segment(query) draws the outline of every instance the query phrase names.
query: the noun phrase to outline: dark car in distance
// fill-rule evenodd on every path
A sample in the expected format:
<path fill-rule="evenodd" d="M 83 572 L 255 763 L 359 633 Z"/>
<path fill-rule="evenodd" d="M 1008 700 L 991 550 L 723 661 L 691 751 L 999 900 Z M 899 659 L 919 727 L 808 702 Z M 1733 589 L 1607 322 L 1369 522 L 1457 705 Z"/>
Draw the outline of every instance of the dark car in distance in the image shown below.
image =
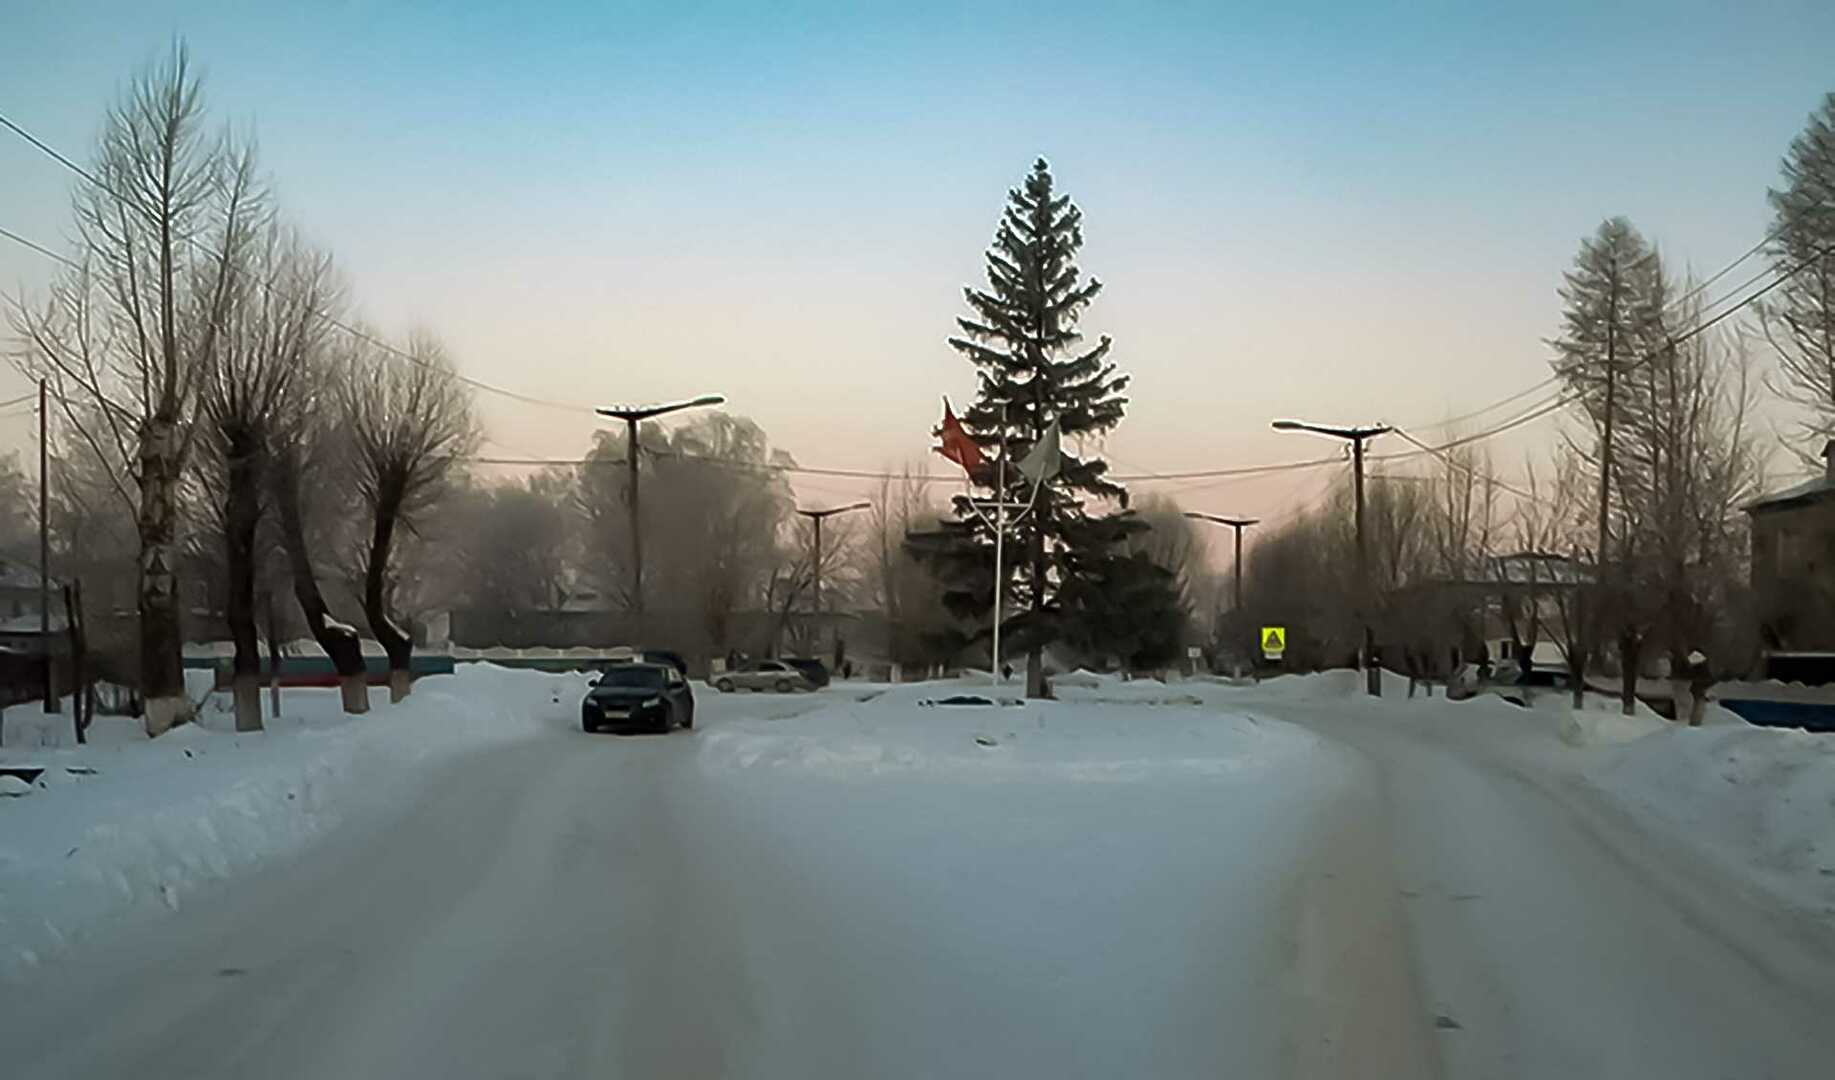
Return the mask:
<path fill-rule="evenodd" d="M 813 686 L 818 688 L 828 685 L 831 680 L 830 671 L 821 660 L 812 658 L 786 657 L 783 661 L 803 674 Z"/>
<path fill-rule="evenodd" d="M 667 663 L 633 663 L 613 664 L 593 683 L 582 703 L 582 727 L 587 733 L 604 730 L 637 731 L 666 734 L 674 725 L 692 729 L 694 717 L 694 698 L 689 683 L 679 670 Z"/>

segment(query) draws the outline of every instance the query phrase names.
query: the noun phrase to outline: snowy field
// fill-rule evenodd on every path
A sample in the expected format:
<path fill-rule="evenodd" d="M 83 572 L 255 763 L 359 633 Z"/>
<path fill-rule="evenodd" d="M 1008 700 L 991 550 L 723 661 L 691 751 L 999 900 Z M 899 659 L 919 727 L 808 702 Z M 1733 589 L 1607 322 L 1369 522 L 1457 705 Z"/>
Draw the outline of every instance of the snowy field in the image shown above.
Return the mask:
<path fill-rule="evenodd" d="M 937 704 L 954 695 L 1014 698 L 982 680 L 884 687 L 849 683 L 806 695 L 721 695 L 698 687 L 698 729 L 661 738 L 586 737 L 576 726 L 584 679 L 473 667 L 421 682 L 407 705 L 342 719 L 333 692 L 288 691 L 286 715 L 259 736 L 197 728 L 149 743 L 119 731 L 85 749 L 0 751 L 3 763 L 44 765 L 40 783 L 0 804 L 0 1039 L 22 1075 L 347 1076 L 1823 1076 L 1835 1044 L 1835 739 L 1747 727 L 1725 712 L 1697 731 L 1643 716 L 1439 699 L 1363 699 L 1358 675 L 1342 672 L 1241 686 L 1063 677 L 1055 703 Z"/>

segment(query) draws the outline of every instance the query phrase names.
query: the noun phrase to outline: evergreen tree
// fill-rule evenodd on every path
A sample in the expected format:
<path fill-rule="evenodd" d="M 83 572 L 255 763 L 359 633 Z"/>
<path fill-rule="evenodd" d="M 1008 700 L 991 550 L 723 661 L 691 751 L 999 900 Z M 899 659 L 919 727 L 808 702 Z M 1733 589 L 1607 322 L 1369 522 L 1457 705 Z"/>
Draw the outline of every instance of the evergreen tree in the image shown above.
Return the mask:
<path fill-rule="evenodd" d="M 971 315 L 957 320 L 962 334 L 949 342 L 978 368 L 980 388 L 976 401 L 960 417 L 966 429 L 992 459 L 1003 450 L 1016 461 L 1056 422 L 1067 441 L 1111 431 L 1123 417 L 1127 380 L 1107 359 L 1112 343 L 1107 336 L 1085 349 L 1078 318 L 1103 287 L 1095 278 L 1084 282 L 1075 260 L 1082 243 L 1082 212 L 1056 190 L 1047 163 L 1040 158 L 1020 189 L 1011 190 L 987 258 L 988 289 L 964 289 Z M 1011 600 L 1013 643 L 1028 650 L 1028 695 L 1043 695 L 1042 649 L 1061 637 L 1068 612 L 1061 596 L 1068 581 L 1101 574 L 1115 542 L 1137 525 L 1125 516 L 1126 490 L 1106 478 L 1107 462 L 1066 450 L 1059 471 L 1039 492 L 1035 508 L 1009 536 L 1007 596 Z M 958 497 L 953 562 L 961 571 L 976 574 L 975 562 L 988 564 L 992 530 Z M 985 569 L 945 598 L 958 617 L 983 618 L 992 603 L 992 574 Z M 1008 501 L 1025 501 L 1031 486 L 1011 467 L 1006 469 Z M 977 487 L 993 496 L 995 469 L 975 478 Z M 1092 512 L 1091 502 L 1121 504 L 1123 512 Z"/>
<path fill-rule="evenodd" d="M 1804 413 L 1801 429 L 1806 438 L 1792 445 L 1805 464 L 1820 468 L 1819 456 L 1825 441 L 1835 437 L 1835 93 L 1831 93 L 1791 145 L 1781 167 L 1784 187 L 1768 192 L 1776 216 L 1769 253 L 1778 273 L 1792 275 L 1762 302 L 1761 319 L 1766 338 L 1778 356 L 1778 393 Z"/>
<path fill-rule="evenodd" d="M 1063 602 L 1077 617 L 1065 627 L 1065 641 L 1074 648 L 1092 657 L 1114 656 L 1129 670 L 1150 670 L 1168 667 L 1178 661 L 1190 610 L 1180 595 L 1177 577 L 1142 551 L 1126 555 L 1116 554 L 1098 560 L 1093 572 L 1063 584 Z"/>

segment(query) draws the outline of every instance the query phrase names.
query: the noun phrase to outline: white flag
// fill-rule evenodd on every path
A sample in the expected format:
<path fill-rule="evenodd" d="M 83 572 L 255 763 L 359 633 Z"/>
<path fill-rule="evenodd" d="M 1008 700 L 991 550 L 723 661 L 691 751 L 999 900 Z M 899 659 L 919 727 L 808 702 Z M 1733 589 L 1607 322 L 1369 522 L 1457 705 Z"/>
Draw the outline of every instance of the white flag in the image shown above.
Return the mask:
<path fill-rule="evenodd" d="M 1057 475 L 1061 468 L 1060 431 L 1058 421 L 1054 420 L 1045 433 L 1034 446 L 1017 464 L 1019 471 L 1034 484 L 1038 484 Z"/>

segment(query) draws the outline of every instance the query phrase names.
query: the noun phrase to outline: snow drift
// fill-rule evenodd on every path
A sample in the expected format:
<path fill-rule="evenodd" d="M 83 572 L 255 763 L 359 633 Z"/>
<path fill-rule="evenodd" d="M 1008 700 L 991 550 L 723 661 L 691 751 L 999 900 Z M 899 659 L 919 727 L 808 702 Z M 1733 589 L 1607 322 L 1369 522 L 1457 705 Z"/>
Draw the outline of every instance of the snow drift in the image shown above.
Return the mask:
<path fill-rule="evenodd" d="M 188 893 L 300 848 L 354 817 L 415 798 L 420 766 L 447 755 L 530 733 L 543 725 L 570 723 L 584 679 L 474 666 L 422 681 L 412 699 L 390 708 L 379 692 L 368 716 L 344 717 L 335 690 L 286 690 L 281 718 L 267 717 L 265 733 L 235 733 L 191 724 L 148 742 L 130 725 L 99 717 L 96 741 L 81 748 L 0 752 L 0 762 L 44 767 L 26 795 L 0 801 L 0 977 L 15 975 L 101 923 L 177 909 Z"/>

